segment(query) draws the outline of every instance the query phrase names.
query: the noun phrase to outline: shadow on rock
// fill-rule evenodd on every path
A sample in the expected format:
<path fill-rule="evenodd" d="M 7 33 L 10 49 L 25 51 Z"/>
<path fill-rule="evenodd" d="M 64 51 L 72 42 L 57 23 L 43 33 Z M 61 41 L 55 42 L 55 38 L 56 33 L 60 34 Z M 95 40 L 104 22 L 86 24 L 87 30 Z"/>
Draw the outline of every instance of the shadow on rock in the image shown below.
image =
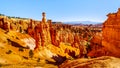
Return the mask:
<path fill-rule="evenodd" d="M 57 55 L 59 56 L 53 56 L 52 59 L 53 59 L 57 62 L 53 62 L 46 60 L 48 64 L 60 65 L 61 64 L 66 60 L 66 57 L 64 57 Z"/>

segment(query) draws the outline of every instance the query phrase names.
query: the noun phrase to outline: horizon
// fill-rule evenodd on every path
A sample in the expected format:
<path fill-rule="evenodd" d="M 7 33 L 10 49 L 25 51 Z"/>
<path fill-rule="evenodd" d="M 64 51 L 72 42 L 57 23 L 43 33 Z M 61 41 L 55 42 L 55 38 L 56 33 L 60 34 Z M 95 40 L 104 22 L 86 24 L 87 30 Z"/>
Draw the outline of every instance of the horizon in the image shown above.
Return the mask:
<path fill-rule="evenodd" d="M 35 1 L 29 0 L 15 0 L 13 1 L 1 0 L 1 5 L 0 3 L 1 9 L 0 8 L 1 13 L 0 11 L 1 14 L 5 14 L 7 16 L 12 16 L 24 18 L 31 18 L 37 20 L 41 20 L 42 16 L 42 12 L 45 12 L 46 14 L 47 19 L 51 19 L 52 21 L 59 22 L 64 22 L 81 21 L 85 21 L 100 22 L 104 22 L 107 18 L 106 14 L 107 15 L 109 13 L 117 12 L 118 8 L 120 8 L 120 1 L 116 0 L 118 1 L 108 0 L 104 1 L 100 1 L 92 0 L 93 1 L 86 0 L 82 1 L 78 0 L 68 0 L 70 1 L 66 0 L 67 1 L 61 0 L 60 1 L 54 0 L 53 1 L 45 0 L 47 1 L 43 0 L 38 0 L 40 1 L 34 0 Z M 95 24 L 97 23 L 92 23 Z"/>

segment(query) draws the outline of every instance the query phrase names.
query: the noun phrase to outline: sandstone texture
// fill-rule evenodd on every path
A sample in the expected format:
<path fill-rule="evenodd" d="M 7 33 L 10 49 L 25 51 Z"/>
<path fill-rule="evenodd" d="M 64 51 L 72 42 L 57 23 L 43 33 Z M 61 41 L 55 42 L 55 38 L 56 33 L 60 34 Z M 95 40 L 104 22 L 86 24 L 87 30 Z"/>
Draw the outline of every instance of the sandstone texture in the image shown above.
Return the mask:
<path fill-rule="evenodd" d="M 120 47 L 119 49 L 120 43 L 120 39 L 119 38 L 120 32 L 119 28 L 120 28 L 119 24 L 120 26 L 120 10 L 119 8 L 117 13 L 110 13 L 106 16 L 108 16 L 108 19 L 104 22 L 103 27 L 103 37 L 102 46 L 104 46 L 112 55 L 113 56 L 120 57 Z"/>
<path fill-rule="evenodd" d="M 120 25 L 119 27 L 120 19 L 120 9 L 117 9 L 119 10 L 115 13 L 110 13 L 106 16 L 108 16 L 108 18 L 103 24 L 102 33 L 97 33 L 99 34 L 94 35 L 90 42 L 90 47 L 89 51 L 87 55 L 91 57 L 96 57 L 105 56 L 109 56 L 120 57 L 120 51 L 119 44 L 120 46 L 119 42 L 120 44 L 119 35 L 120 34 L 119 31 Z"/>
<path fill-rule="evenodd" d="M 120 67 L 119 63 L 120 65 L 120 59 L 118 58 L 105 56 L 101 56 L 103 57 L 100 57 L 92 59 L 87 59 L 83 58 L 74 60 L 70 60 L 66 61 L 58 67 L 61 68 L 119 68 Z"/>

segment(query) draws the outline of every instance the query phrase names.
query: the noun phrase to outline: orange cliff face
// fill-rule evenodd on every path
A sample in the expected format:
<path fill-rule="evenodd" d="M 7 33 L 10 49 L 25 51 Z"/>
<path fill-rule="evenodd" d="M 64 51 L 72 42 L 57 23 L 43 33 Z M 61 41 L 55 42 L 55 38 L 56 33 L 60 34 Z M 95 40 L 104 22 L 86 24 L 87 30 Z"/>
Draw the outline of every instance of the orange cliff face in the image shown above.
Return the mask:
<path fill-rule="evenodd" d="M 108 19 L 104 22 L 103 27 L 103 39 L 102 44 L 112 55 L 113 56 L 120 57 L 120 47 L 119 49 L 120 45 L 120 37 L 119 39 L 120 33 L 120 8 L 119 8 L 117 13 L 111 13 L 107 15 L 108 17 Z"/>
<path fill-rule="evenodd" d="M 110 13 L 106 16 L 108 16 L 108 18 L 103 24 L 103 29 L 102 27 L 103 32 L 102 30 L 102 36 L 98 35 L 94 36 L 91 41 L 91 46 L 90 44 L 91 49 L 88 54 L 88 56 L 94 57 L 105 56 L 103 55 L 111 56 L 120 57 L 120 47 L 119 49 L 120 45 L 120 37 L 119 39 L 120 33 L 120 8 L 119 8 L 117 13 Z"/>

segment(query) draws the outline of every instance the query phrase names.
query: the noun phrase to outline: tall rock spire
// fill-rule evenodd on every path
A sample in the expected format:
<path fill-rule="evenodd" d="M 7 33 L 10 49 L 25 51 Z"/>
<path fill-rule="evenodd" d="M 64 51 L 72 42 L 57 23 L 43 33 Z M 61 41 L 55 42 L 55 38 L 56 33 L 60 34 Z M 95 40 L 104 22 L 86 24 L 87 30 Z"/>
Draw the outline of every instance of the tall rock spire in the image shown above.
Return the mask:
<path fill-rule="evenodd" d="M 46 13 L 44 11 L 42 14 L 43 19 L 42 17 L 42 22 L 45 23 L 46 23 Z"/>

